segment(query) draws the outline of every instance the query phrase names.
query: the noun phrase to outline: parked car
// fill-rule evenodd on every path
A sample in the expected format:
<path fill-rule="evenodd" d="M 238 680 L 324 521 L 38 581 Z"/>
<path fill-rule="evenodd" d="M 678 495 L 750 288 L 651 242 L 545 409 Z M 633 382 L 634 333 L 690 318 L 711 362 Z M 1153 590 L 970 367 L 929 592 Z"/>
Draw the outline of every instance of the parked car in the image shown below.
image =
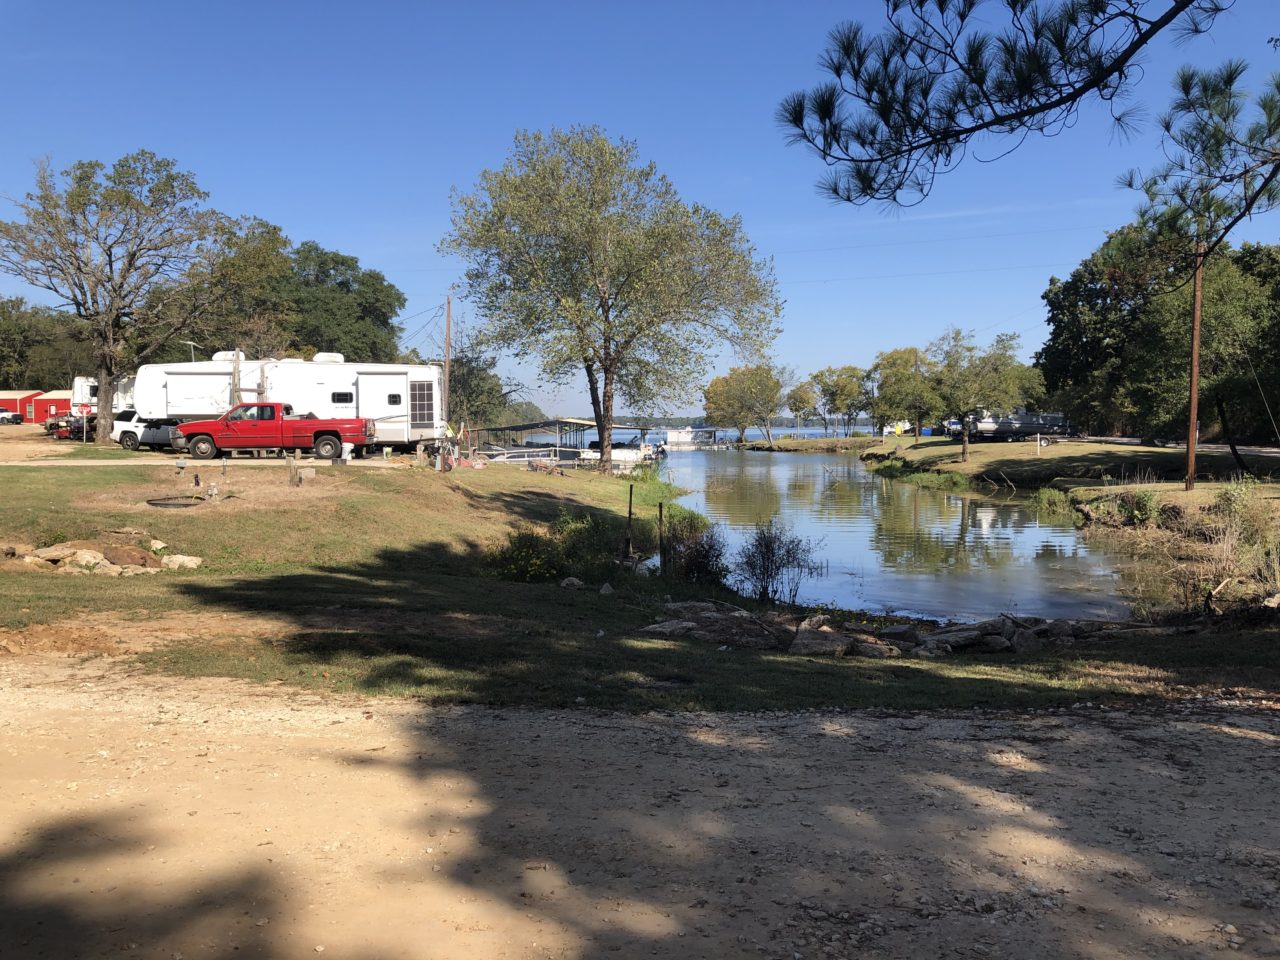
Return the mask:
<path fill-rule="evenodd" d="M 110 438 L 128 450 L 137 450 L 143 445 L 152 450 L 161 450 L 172 446 L 177 420 L 141 420 L 135 410 L 127 409 L 117 414 L 114 420 Z"/>
<path fill-rule="evenodd" d="M 9 424 L 14 425 L 24 423 L 24 418 L 22 414 L 4 408 L 0 408 L 0 424 Z"/>

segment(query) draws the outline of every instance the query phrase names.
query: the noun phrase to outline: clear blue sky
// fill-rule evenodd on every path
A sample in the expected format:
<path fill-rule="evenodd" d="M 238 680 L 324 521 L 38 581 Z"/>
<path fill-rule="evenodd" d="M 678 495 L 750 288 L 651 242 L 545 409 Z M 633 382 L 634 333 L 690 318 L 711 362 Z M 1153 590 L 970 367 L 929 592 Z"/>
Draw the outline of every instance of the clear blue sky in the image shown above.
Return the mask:
<path fill-rule="evenodd" d="M 434 252 L 448 225 L 450 188 L 468 188 L 482 169 L 502 164 L 516 130 L 599 122 L 612 134 L 633 138 L 687 198 L 741 216 L 760 253 L 773 257 L 786 311 L 776 356 L 802 374 L 836 363 L 868 364 L 879 350 L 927 342 L 952 323 L 987 338 L 999 331 L 1020 332 L 1028 356 L 1047 333 L 1040 296 L 1050 274 L 1065 275 L 1100 243 L 1105 232 L 1131 219 L 1137 196 L 1114 185 L 1120 172 L 1156 163 L 1155 116 L 1167 105 L 1173 68 L 1187 61 L 1209 66 L 1235 56 L 1253 63 L 1255 89 L 1280 63 L 1265 38 L 1280 33 L 1280 14 L 1271 0 L 1239 0 L 1209 36 L 1178 45 L 1167 39 L 1150 52 L 1138 99 L 1150 108 L 1142 135 L 1120 141 L 1098 108 L 1054 141 L 1033 139 L 1011 156 L 989 165 L 971 162 L 944 178 L 924 206 L 895 213 L 831 204 L 814 192 L 821 165 L 799 148 L 786 146 L 772 116 L 780 97 L 823 79 L 816 65 L 829 29 L 843 19 L 883 20 L 881 0 L 800 3 L 726 2 L 424 4 L 408 2 L 47 3 L 0 0 L 6 45 L 0 76 L 6 106 L 0 130 L 0 195 L 20 195 L 31 186 L 34 160 L 48 156 L 59 169 L 77 159 L 109 160 L 143 147 L 180 161 L 226 213 L 258 215 L 279 224 L 296 243 L 310 238 L 381 270 L 409 296 L 404 325 L 420 344 L 439 336 L 420 327 L 460 275 L 460 265 Z M 580 413 L 590 408 L 581 387 L 551 394 L 536 387 L 536 374 L 507 362 L 549 412 Z M 1235 238 L 1276 242 L 1280 213 L 1244 225 Z M 0 292 L 46 299 L 9 278 L 0 278 Z"/>

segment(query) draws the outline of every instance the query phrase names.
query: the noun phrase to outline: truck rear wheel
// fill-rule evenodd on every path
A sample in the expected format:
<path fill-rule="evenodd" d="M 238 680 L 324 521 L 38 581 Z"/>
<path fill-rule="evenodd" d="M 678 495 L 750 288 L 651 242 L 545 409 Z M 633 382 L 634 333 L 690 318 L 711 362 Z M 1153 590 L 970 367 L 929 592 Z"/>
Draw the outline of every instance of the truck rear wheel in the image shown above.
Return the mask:
<path fill-rule="evenodd" d="M 342 447 L 340 440 L 336 437 L 326 435 L 316 438 L 314 444 L 313 451 L 316 457 L 322 459 L 336 459 L 341 455 Z"/>
<path fill-rule="evenodd" d="M 138 435 L 132 432 L 125 432 L 120 435 L 119 443 L 124 450 L 135 451 L 139 448 L 140 444 Z"/>
<path fill-rule="evenodd" d="M 194 459 L 206 460 L 214 458 L 218 452 L 218 448 L 211 437 L 202 435 L 192 438 L 189 444 L 189 449 L 191 454 Z"/>

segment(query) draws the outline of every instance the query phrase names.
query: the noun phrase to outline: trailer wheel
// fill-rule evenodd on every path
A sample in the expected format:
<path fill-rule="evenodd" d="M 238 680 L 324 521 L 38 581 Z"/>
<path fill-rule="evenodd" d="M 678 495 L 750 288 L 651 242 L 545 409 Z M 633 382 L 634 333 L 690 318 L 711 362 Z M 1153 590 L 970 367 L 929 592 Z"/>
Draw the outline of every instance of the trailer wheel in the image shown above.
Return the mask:
<path fill-rule="evenodd" d="M 135 451 L 139 449 L 140 444 L 138 435 L 131 432 L 125 432 L 120 435 L 119 443 L 124 450 Z"/>
<path fill-rule="evenodd" d="M 1039 442 L 1040 446 L 1045 447 L 1049 446 L 1052 441 L 1049 437 L 1045 436 L 1041 436 Z"/>
<path fill-rule="evenodd" d="M 322 459 L 336 459 L 341 455 L 342 445 L 338 438 L 330 435 L 316 437 L 314 444 L 313 451 L 316 457 Z"/>
<path fill-rule="evenodd" d="M 201 435 L 191 439 L 189 446 L 190 453 L 194 459 L 206 460 L 214 458 L 218 454 L 218 449 L 212 438 L 205 435 Z"/>

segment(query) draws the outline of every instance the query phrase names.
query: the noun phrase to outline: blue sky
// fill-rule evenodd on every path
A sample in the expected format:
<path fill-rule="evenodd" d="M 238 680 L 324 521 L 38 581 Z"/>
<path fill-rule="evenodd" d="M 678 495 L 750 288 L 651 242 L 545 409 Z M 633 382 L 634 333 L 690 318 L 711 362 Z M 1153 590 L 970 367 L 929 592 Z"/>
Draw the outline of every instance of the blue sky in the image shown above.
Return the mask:
<path fill-rule="evenodd" d="M 882 20 L 881 0 L 779 4 L 758 2 L 489 3 L 460 6 L 399 2 L 48 3 L 0 1 L 6 44 L 0 76 L 6 106 L 0 133 L 0 197 L 29 189 L 35 159 L 48 156 L 59 169 L 77 159 L 107 160 L 143 147 L 180 161 L 226 213 L 259 215 L 280 225 L 295 242 L 312 239 L 381 270 L 409 296 L 404 323 L 417 343 L 439 342 L 434 325 L 422 328 L 462 270 L 434 248 L 448 228 L 450 188 L 468 189 L 482 169 L 502 164 L 516 130 L 594 123 L 636 142 L 688 199 L 740 215 L 760 253 L 773 258 L 786 309 L 776 357 L 802 374 L 836 363 L 869 364 L 878 351 L 930 341 L 951 324 L 974 331 L 984 340 L 1001 331 L 1020 332 L 1028 356 L 1047 335 L 1040 296 L 1050 275 L 1066 275 L 1115 227 L 1131 219 L 1138 197 L 1115 186 L 1120 172 L 1158 160 L 1154 119 L 1168 101 L 1173 70 L 1185 61 L 1211 67 L 1232 56 L 1249 60 L 1255 89 L 1280 63 L 1265 38 L 1280 33 L 1280 15 L 1264 0 L 1239 0 L 1210 35 L 1180 45 L 1166 39 L 1149 52 L 1138 100 L 1149 108 L 1141 135 L 1118 140 L 1104 112 L 1093 108 L 1056 140 L 1033 139 L 997 163 L 972 162 L 942 179 L 925 205 L 897 212 L 830 204 L 814 191 L 822 165 L 800 148 L 787 146 L 772 117 L 780 97 L 822 80 L 816 62 L 830 28 L 843 19 Z M 539 389 L 535 372 L 511 359 L 503 367 L 526 381 L 547 412 L 580 413 L 588 409 L 584 391 Z M 1235 238 L 1276 242 L 1279 214 L 1242 226 Z M 0 276 L 0 292 L 45 299 L 10 278 Z"/>

